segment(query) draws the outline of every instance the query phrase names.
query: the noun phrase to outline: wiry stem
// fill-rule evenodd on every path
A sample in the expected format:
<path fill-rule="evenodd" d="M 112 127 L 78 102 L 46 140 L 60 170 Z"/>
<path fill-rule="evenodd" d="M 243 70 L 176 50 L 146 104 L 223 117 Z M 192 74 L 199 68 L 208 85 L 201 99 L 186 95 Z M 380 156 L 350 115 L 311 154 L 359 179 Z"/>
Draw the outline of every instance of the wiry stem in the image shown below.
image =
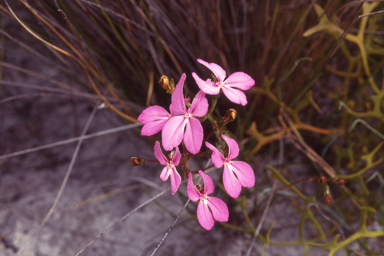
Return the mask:
<path fill-rule="evenodd" d="M 164 235 L 162 239 L 152 253 L 151 256 L 155 255 L 156 252 L 161 246 L 172 229 L 178 220 L 188 204 L 189 204 L 190 200 L 189 198 L 187 201 L 180 212 L 179 213 L 178 215 L 170 227 Z"/>
<path fill-rule="evenodd" d="M 21 248 L 19 252 L 21 252 L 32 240 L 34 235 L 37 235 L 51 216 L 59 201 L 65 188 L 70 175 L 73 169 L 74 164 L 76 160 L 82 144 L 83 140 L 82 138 L 81 140 L 79 140 L 74 152 L 70 163 L 63 181 L 58 193 L 49 211 L 40 225 L 29 240 L 28 241 L 26 245 Z M 84 136 L 88 130 L 89 127 L 92 122 L 95 115 L 98 109 L 98 103 L 94 108 L 83 130 L 81 135 Z"/>
<path fill-rule="evenodd" d="M 168 188 L 145 202 L 141 204 L 131 211 L 125 215 L 119 220 L 109 227 L 102 232 L 90 242 L 82 249 L 74 256 L 76 256 L 80 255 L 83 251 L 91 245 L 97 240 L 110 230 L 112 229 L 120 223 L 127 218 L 133 213 L 137 211 L 149 203 L 155 200 L 159 197 L 161 196 L 171 189 L 172 188 Z"/>

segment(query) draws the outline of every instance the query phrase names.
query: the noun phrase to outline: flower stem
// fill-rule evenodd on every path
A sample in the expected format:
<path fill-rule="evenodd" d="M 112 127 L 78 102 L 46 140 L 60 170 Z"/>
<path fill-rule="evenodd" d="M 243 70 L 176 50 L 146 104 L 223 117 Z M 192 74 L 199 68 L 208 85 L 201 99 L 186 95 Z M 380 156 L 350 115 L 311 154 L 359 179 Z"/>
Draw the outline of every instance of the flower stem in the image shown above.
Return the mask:
<path fill-rule="evenodd" d="M 203 172 L 213 167 L 215 165 L 211 165 L 203 169 L 201 169 L 202 172 L 203 170 Z M 188 170 L 190 173 L 197 174 L 200 170 L 194 171 Z"/>
<path fill-rule="evenodd" d="M 210 121 L 213 127 L 217 129 L 217 130 L 221 132 L 225 132 L 225 130 L 221 129 L 219 125 L 217 123 L 212 117 L 213 116 L 209 115 L 208 118 Z"/>
<path fill-rule="evenodd" d="M 220 94 L 216 95 L 212 95 L 212 103 L 210 108 L 206 114 L 205 115 L 205 116 L 200 119 L 198 119 L 202 122 L 206 120 L 213 112 L 213 110 L 214 110 L 217 103 L 218 97 L 219 99 Z"/>
<path fill-rule="evenodd" d="M 212 130 L 210 134 L 209 133 L 203 141 L 203 145 L 216 131 L 217 130 Z"/>
<path fill-rule="evenodd" d="M 228 223 L 222 222 L 220 222 L 218 223 L 228 228 L 234 229 L 235 230 L 240 231 L 244 233 L 246 233 L 253 234 L 252 230 L 248 230 L 244 228 L 239 227 Z"/>
<path fill-rule="evenodd" d="M 241 206 L 243 213 L 244 216 L 246 221 L 250 228 L 253 232 L 256 230 L 252 223 L 246 210 L 246 201 L 245 203 L 246 198 L 244 195 L 243 198 L 242 198 L 240 206 Z"/>
<path fill-rule="evenodd" d="M 210 115 L 212 114 L 215 107 L 217 103 L 218 97 L 219 99 L 220 94 L 216 94 L 218 95 L 212 95 L 212 103 L 211 107 L 208 112 L 209 116 Z"/>

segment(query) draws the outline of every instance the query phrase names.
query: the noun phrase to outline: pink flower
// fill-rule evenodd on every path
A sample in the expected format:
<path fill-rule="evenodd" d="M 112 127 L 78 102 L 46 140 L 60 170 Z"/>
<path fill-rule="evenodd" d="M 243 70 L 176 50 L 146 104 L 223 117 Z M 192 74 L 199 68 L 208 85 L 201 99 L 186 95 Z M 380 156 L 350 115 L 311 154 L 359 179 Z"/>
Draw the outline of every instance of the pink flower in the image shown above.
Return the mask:
<path fill-rule="evenodd" d="M 234 198 L 237 198 L 240 194 L 242 186 L 247 187 L 253 187 L 255 183 L 255 176 L 253 171 L 251 167 L 246 163 L 242 161 L 231 161 L 239 155 L 239 147 L 235 140 L 222 135 L 222 137 L 228 145 L 228 154 L 226 158 L 216 147 L 207 142 L 205 143 L 207 147 L 213 151 L 211 158 L 214 165 L 218 168 L 224 165 L 223 178 L 223 183 L 226 190 L 229 195 Z"/>
<path fill-rule="evenodd" d="M 155 134 L 162 130 L 167 121 L 171 118 L 171 115 L 163 108 L 159 106 L 151 106 L 147 108 L 139 115 L 138 120 L 139 121 L 144 124 L 144 125 L 141 131 L 141 135 L 144 136 L 150 136 Z"/>
<path fill-rule="evenodd" d="M 250 76 L 242 72 L 236 72 L 232 74 L 226 79 L 226 72 L 223 68 L 218 65 L 214 63 L 209 63 L 204 61 L 200 59 L 196 59 L 199 63 L 204 65 L 211 70 L 216 77 L 218 81 L 215 83 L 209 79 L 206 81 L 202 80 L 197 74 L 193 72 L 192 75 L 201 90 L 205 93 L 211 95 L 216 95 L 220 93 L 220 87 L 223 91 L 223 92 L 229 100 L 237 104 L 240 104 L 244 106 L 248 103 L 244 93 L 237 89 L 245 90 L 249 90 L 253 85 L 254 87 L 255 82 Z"/>
<path fill-rule="evenodd" d="M 181 154 L 177 146 L 175 153 L 171 153 L 169 156 L 170 160 L 167 159 L 162 152 L 161 147 L 160 149 L 160 144 L 157 140 L 155 143 L 154 149 L 154 153 L 157 159 L 159 160 L 160 164 L 165 165 L 160 175 L 160 177 L 163 181 L 167 180 L 169 176 L 171 176 L 170 181 L 171 179 L 172 194 L 175 194 L 181 182 L 181 178 L 175 167 L 178 166 L 181 158 Z"/>
<path fill-rule="evenodd" d="M 200 199 L 197 209 L 197 217 L 199 222 L 201 226 L 207 230 L 211 230 L 214 224 L 214 220 L 222 222 L 227 222 L 229 217 L 229 213 L 227 205 L 220 199 L 215 197 L 206 196 L 214 191 L 214 185 L 212 179 L 201 171 L 199 172 L 204 181 L 204 186 L 199 189 L 194 186 L 191 173 L 189 173 L 188 178 L 187 192 L 190 199 L 195 202 Z"/>
<path fill-rule="evenodd" d="M 202 117 L 208 112 L 208 102 L 203 92 L 199 91 L 193 100 L 191 105 L 187 111 L 183 94 L 183 85 L 186 77 L 183 73 L 172 95 L 170 109 L 172 117 L 165 124 L 162 131 L 162 143 L 165 150 L 171 150 L 179 145 L 183 141 L 188 151 L 195 154 L 200 150 L 203 139 L 203 129 L 201 123 L 196 117 Z"/>

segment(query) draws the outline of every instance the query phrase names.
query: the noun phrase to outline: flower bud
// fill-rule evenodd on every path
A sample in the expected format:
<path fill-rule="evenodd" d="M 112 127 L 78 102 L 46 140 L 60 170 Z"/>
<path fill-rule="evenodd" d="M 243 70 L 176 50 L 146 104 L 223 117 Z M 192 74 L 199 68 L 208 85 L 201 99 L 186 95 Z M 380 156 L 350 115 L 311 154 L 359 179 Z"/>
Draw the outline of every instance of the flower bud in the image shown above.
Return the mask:
<path fill-rule="evenodd" d="M 169 93 L 172 93 L 174 89 L 175 88 L 171 86 L 169 82 L 169 80 L 167 76 L 163 75 L 164 76 L 161 76 L 158 82 L 161 87 Z"/>
<path fill-rule="evenodd" d="M 325 194 L 324 197 L 324 203 L 328 205 L 332 203 L 333 201 L 332 195 L 330 194 Z"/>
<path fill-rule="evenodd" d="M 131 157 L 130 161 L 132 166 L 140 166 L 146 163 L 146 159 L 145 159 L 138 157 Z"/>
<path fill-rule="evenodd" d="M 236 110 L 232 109 L 228 109 L 230 110 L 227 110 L 225 116 L 223 118 L 223 122 L 227 123 L 230 122 L 234 121 L 236 118 L 236 114 L 237 114 Z"/>
<path fill-rule="evenodd" d="M 335 180 L 336 183 L 340 185 L 344 185 L 346 182 L 346 180 L 344 179 L 339 178 Z"/>
<path fill-rule="evenodd" d="M 325 175 L 322 175 L 321 177 L 320 175 L 319 182 L 322 183 L 326 184 L 327 183 L 327 179 Z"/>
<path fill-rule="evenodd" d="M 189 96 L 186 98 L 184 98 L 184 103 L 185 105 L 190 107 L 191 105 L 191 100 Z"/>
<path fill-rule="evenodd" d="M 324 203 L 328 205 L 332 203 L 333 202 L 333 198 L 330 192 L 330 189 L 328 185 L 325 186 L 324 197 Z"/>

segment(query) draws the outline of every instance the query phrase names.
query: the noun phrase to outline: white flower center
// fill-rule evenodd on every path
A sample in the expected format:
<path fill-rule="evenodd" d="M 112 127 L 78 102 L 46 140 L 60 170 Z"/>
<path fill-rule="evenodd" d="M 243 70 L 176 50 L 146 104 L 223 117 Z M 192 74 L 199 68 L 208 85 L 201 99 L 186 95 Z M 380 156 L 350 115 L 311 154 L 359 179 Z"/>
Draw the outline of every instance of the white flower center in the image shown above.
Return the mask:
<path fill-rule="evenodd" d="M 188 118 L 192 117 L 192 114 L 189 113 L 184 115 L 186 117 L 184 118 Z"/>
<path fill-rule="evenodd" d="M 216 82 L 216 85 L 220 88 L 227 86 L 226 85 L 226 83 L 224 82 Z"/>

